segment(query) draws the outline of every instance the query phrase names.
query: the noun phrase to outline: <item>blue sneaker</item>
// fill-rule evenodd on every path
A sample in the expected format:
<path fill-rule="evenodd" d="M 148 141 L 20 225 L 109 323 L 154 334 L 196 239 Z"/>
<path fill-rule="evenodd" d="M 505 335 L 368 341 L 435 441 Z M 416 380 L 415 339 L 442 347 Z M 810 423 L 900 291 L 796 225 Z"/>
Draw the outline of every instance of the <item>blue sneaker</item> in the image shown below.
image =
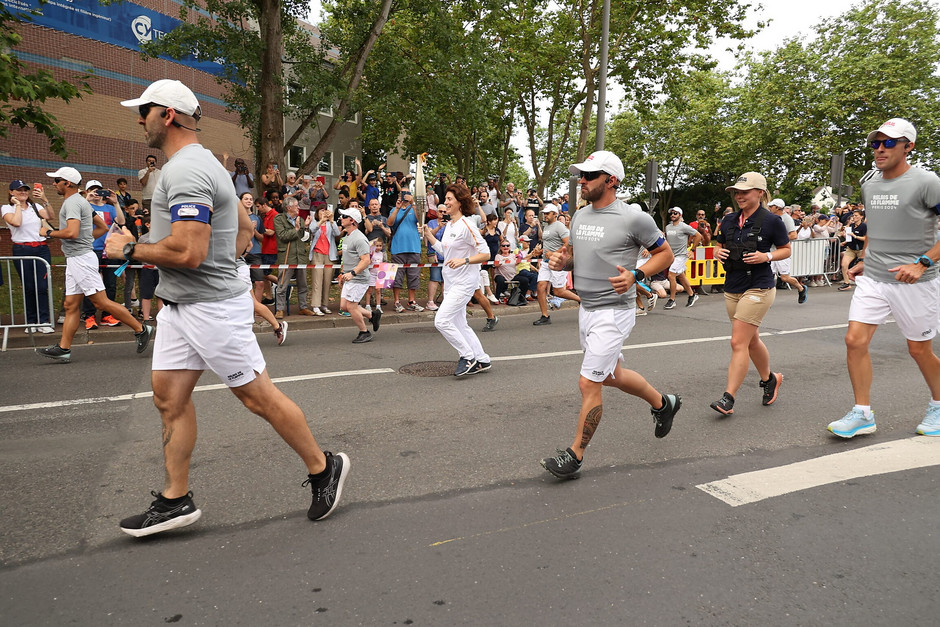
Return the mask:
<path fill-rule="evenodd" d="M 476 360 L 460 357 L 453 376 L 460 377 L 469 374 L 474 374 L 473 368 L 477 364 Z"/>
<path fill-rule="evenodd" d="M 917 426 L 916 431 L 917 434 L 928 436 L 940 436 L 940 407 L 928 406 L 926 415 L 922 422 Z"/>
<path fill-rule="evenodd" d="M 875 417 L 874 412 L 871 412 L 870 417 L 866 419 L 863 412 L 860 410 L 853 408 L 841 419 L 833 422 L 828 425 L 828 430 L 837 436 L 848 439 L 857 435 L 870 434 L 876 431 Z M 940 416 L 938 416 L 938 424 L 937 428 L 940 429 Z"/>

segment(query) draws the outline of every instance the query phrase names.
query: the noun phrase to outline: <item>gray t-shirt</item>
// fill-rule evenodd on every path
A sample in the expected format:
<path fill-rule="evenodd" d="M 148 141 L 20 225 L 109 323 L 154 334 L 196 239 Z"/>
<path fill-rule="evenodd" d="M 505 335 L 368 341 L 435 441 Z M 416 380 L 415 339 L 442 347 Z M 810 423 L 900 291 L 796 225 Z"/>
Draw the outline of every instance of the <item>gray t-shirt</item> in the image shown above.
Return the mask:
<path fill-rule="evenodd" d="M 573 284 L 582 300 L 581 304 L 586 310 L 609 309 L 635 309 L 635 287 L 631 287 L 625 294 L 616 294 L 608 279 L 619 275 L 618 265 L 629 270 L 635 269 L 640 248 L 655 249 L 663 243 L 658 227 L 651 216 L 637 209 L 629 209 L 621 200 L 616 200 L 605 208 L 595 209 L 591 204 L 576 212 L 571 221 L 571 242 L 574 252 Z"/>
<path fill-rule="evenodd" d="M 688 251 L 689 237 L 697 235 L 699 233 L 688 224 L 680 221 L 676 226 L 670 222 L 666 227 L 665 232 L 666 240 L 669 244 L 675 256 L 688 256 Z"/>
<path fill-rule="evenodd" d="M 936 238 L 938 214 L 940 210 L 940 179 L 934 173 L 912 166 L 906 173 L 889 181 L 877 174 L 862 185 L 862 199 L 865 206 L 868 226 L 868 238 L 863 275 L 880 282 L 896 283 L 895 274 L 888 269 L 912 263 L 934 245 Z M 920 281 L 928 281 L 938 277 L 938 266 L 934 265 L 923 273 Z"/>
<path fill-rule="evenodd" d="M 151 213 L 151 242 L 157 243 L 171 234 L 171 212 L 178 211 L 180 215 L 189 216 L 200 206 L 211 207 L 210 220 L 211 231 L 208 254 L 196 269 L 159 267 L 160 279 L 156 292 L 157 296 L 174 303 L 211 302 L 225 300 L 242 294 L 250 288 L 237 275 L 235 264 L 236 255 L 235 242 L 238 229 L 238 205 L 231 179 L 225 169 L 213 155 L 199 144 L 189 144 L 175 153 L 165 165 L 153 195 Z"/>
<path fill-rule="evenodd" d="M 570 233 L 569 229 L 561 222 L 557 220 L 551 224 L 546 224 L 542 230 L 542 238 L 543 250 L 546 252 L 553 252 L 562 248 L 564 239 L 569 237 Z"/>
<path fill-rule="evenodd" d="M 63 253 L 66 258 L 79 256 L 93 251 L 93 210 L 89 202 L 77 193 L 65 199 L 60 209 L 59 218 L 59 229 L 67 228 L 67 220 L 72 219 L 80 220 L 79 236 L 75 239 L 60 239 Z"/>
<path fill-rule="evenodd" d="M 797 228 L 793 219 L 788 213 L 783 213 L 779 215 L 783 222 L 785 227 L 788 234 L 797 230 Z"/>
<path fill-rule="evenodd" d="M 365 235 L 357 229 L 344 236 L 343 243 L 342 268 L 344 272 L 351 272 L 359 263 L 362 255 L 371 255 L 370 246 L 369 242 Z M 349 283 L 362 284 L 368 284 L 370 275 L 368 267 L 366 270 L 353 277 Z"/>

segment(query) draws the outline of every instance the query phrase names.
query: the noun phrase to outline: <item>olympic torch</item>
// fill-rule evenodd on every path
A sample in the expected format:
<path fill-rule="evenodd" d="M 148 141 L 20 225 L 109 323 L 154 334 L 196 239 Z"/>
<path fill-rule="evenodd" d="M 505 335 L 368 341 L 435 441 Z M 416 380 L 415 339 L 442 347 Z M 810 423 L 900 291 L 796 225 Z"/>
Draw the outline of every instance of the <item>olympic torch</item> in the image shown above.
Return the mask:
<path fill-rule="evenodd" d="M 422 153 L 417 156 L 416 164 L 415 189 L 416 208 L 419 212 L 419 224 L 424 225 L 425 223 L 427 206 L 424 167 L 428 153 Z"/>

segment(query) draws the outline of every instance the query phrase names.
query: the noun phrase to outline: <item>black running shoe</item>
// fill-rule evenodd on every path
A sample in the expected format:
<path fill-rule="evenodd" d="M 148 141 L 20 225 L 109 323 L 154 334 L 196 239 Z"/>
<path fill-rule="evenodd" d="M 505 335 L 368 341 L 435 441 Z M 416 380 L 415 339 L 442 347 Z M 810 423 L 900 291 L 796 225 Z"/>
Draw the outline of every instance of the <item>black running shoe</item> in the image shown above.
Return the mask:
<path fill-rule="evenodd" d="M 686 307 L 690 307 L 694 305 L 697 300 L 699 299 L 699 295 L 693 293 L 693 294 L 689 296 L 687 302 Z"/>
<path fill-rule="evenodd" d="M 271 305 L 275 304 L 275 302 L 274 298 L 263 297 L 261 301 L 260 300 L 261 304 L 266 305 Z"/>
<path fill-rule="evenodd" d="M 467 373 L 470 375 L 485 372 L 491 369 L 491 362 L 485 362 L 475 361 L 474 364 Z"/>
<path fill-rule="evenodd" d="M 551 320 L 550 316 L 540 316 L 540 318 L 532 323 L 536 326 L 545 325 L 551 325 Z"/>
<path fill-rule="evenodd" d="M 374 332 L 379 330 L 381 318 L 383 314 L 382 310 L 378 308 L 372 310 L 371 320 L 372 328 Z"/>
<path fill-rule="evenodd" d="M 720 399 L 709 406 L 716 411 L 724 415 L 729 415 L 733 413 L 734 397 L 726 391 Z"/>
<path fill-rule="evenodd" d="M 192 499 L 192 491 L 180 500 L 167 501 L 162 495 L 152 491 L 151 494 L 156 498 L 144 513 L 123 519 L 120 523 L 121 530 L 134 537 L 142 537 L 169 530 L 187 526 L 196 522 L 201 516 L 201 510 L 197 509 Z"/>
<path fill-rule="evenodd" d="M 142 331 L 134 334 L 136 342 L 136 352 L 141 353 L 146 349 L 154 332 L 154 328 L 150 325 L 144 323 L 142 326 Z"/>
<path fill-rule="evenodd" d="M 56 345 L 41 349 L 37 349 L 37 353 L 45 357 L 64 363 L 69 363 L 71 358 L 71 350 L 62 349 L 57 343 Z"/>
<path fill-rule="evenodd" d="M 581 468 L 582 462 L 578 460 L 571 448 L 564 450 L 556 450 L 556 455 L 553 457 L 548 457 L 540 460 L 540 465 L 557 478 L 566 479 L 578 479 Z"/>
<path fill-rule="evenodd" d="M 366 331 L 362 331 L 358 333 L 357 337 L 351 343 L 366 343 L 372 341 L 373 337 L 372 333 L 367 330 Z"/>
<path fill-rule="evenodd" d="M 674 417 L 681 407 L 681 396 L 672 394 L 663 395 L 664 404 L 662 408 L 656 409 L 651 408 L 651 413 L 655 423 L 655 428 L 654 433 L 657 438 L 664 438 L 671 430 Z"/>
<path fill-rule="evenodd" d="M 476 364 L 476 360 L 460 357 L 454 373 L 454 376 L 460 377 L 468 374 L 472 374 L 475 372 L 471 372 Z"/>
<path fill-rule="evenodd" d="M 808 295 L 808 288 L 804 285 L 803 289 L 798 293 L 798 304 L 803 304 L 807 301 Z"/>
<path fill-rule="evenodd" d="M 486 322 L 482 330 L 484 332 L 488 332 L 494 330 L 499 320 L 498 316 L 493 318 L 487 318 Z"/>
<path fill-rule="evenodd" d="M 329 516 L 335 509 L 341 497 L 343 488 L 350 466 L 349 459 L 345 453 L 340 453 L 335 455 L 330 452 L 326 451 L 327 465 L 329 472 L 326 477 L 318 481 L 314 479 L 312 475 L 308 475 L 308 479 L 302 483 L 302 487 L 310 485 L 313 497 L 307 515 L 310 520 L 322 520 Z"/>
<path fill-rule="evenodd" d="M 779 388 L 782 383 L 783 377 L 781 373 L 772 373 L 767 381 L 760 381 L 759 385 L 763 390 L 762 404 L 765 406 L 771 405 L 776 399 L 778 394 Z"/>

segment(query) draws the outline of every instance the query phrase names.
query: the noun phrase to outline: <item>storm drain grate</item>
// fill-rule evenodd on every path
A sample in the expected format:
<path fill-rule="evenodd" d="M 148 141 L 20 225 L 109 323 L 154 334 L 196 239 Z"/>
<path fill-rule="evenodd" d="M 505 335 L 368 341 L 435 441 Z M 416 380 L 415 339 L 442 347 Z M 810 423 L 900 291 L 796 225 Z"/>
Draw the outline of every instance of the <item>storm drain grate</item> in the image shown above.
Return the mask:
<path fill-rule="evenodd" d="M 456 366 L 456 362 L 452 361 L 427 361 L 423 362 L 417 362 L 401 366 L 398 371 L 401 374 L 405 374 L 420 377 L 437 377 L 452 376 Z"/>

